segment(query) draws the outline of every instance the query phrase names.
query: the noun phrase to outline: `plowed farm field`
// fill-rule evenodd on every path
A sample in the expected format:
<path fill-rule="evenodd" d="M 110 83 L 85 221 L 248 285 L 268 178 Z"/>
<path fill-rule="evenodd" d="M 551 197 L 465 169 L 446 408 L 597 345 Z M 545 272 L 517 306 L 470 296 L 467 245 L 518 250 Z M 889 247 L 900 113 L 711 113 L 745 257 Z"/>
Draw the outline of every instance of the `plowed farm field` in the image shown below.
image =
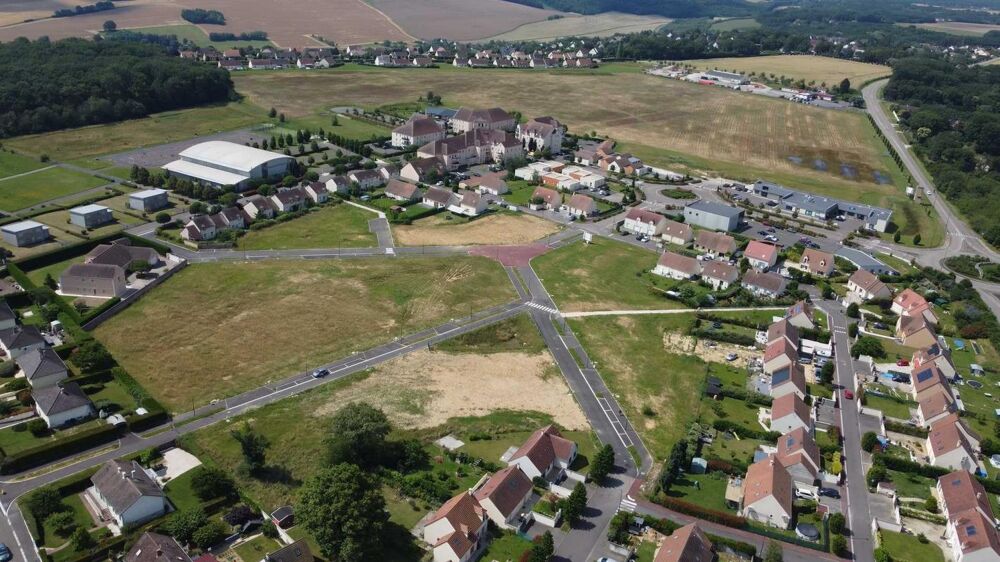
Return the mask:
<path fill-rule="evenodd" d="M 470 70 L 450 67 L 404 71 L 347 66 L 337 69 L 307 73 L 256 72 L 233 75 L 238 90 L 260 107 L 275 107 L 289 115 L 309 115 L 319 109 L 343 105 L 374 107 L 392 102 L 414 101 L 429 90 L 443 96 L 445 106 L 502 107 L 529 116 L 554 115 L 574 131 L 608 135 L 650 162 L 676 168 L 721 172 L 739 178 L 765 177 L 854 198 L 862 192 L 895 192 L 894 186 L 875 184 L 870 172 L 885 168 L 884 148 L 877 144 L 869 123 L 862 113 L 835 111 L 656 77 L 637 72 L 635 67 L 611 65 L 591 71 L 578 70 L 566 71 Z M 826 171 L 797 163 L 819 159 L 831 163 Z M 857 171 L 853 180 L 842 177 L 838 163 Z"/>
<path fill-rule="evenodd" d="M 544 21 L 550 16 L 560 14 L 556 11 L 540 9 L 502 0 L 369 0 L 370 4 L 390 18 L 411 35 L 424 39 L 445 38 L 456 40 L 476 40 L 496 35 L 530 23 Z"/>

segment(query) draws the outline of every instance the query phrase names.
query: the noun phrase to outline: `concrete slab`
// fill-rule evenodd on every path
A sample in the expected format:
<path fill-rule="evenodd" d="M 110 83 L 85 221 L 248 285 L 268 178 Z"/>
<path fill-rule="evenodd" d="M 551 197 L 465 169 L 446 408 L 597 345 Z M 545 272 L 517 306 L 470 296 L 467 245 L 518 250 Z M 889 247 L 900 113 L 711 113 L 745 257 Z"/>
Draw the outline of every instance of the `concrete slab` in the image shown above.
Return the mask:
<path fill-rule="evenodd" d="M 173 448 L 163 452 L 163 463 L 165 467 L 162 471 L 158 472 L 157 477 L 162 483 L 173 479 L 202 464 L 198 458 L 184 450 L 179 448 Z"/>
<path fill-rule="evenodd" d="M 450 451 L 453 451 L 463 446 L 465 443 L 462 441 L 449 434 L 435 441 L 434 443 Z"/>

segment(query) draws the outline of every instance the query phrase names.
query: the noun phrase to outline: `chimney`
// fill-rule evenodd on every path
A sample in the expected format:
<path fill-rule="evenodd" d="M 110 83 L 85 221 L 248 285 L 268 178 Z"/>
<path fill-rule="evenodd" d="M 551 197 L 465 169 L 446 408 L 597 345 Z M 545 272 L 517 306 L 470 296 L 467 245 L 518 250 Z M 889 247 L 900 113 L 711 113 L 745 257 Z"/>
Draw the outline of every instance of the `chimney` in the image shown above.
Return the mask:
<path fill-rule="evenodd" d="M 163 552 L 162 548 L 158 547 L 156 551 L 156 557 L 159 558 L 163 556 Z"/>

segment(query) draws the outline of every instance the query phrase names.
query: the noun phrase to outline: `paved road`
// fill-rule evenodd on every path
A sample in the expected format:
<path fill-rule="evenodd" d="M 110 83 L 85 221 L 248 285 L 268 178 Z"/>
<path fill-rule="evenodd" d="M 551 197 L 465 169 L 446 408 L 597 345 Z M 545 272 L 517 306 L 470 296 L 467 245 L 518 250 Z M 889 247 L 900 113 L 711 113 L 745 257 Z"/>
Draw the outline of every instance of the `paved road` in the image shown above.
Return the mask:
<path fill-rule="evenodd" d="M 40 487 L 99 465 L 108 460 L 169 443 L 180 436 L 229 419 L 246 411 L 299 394 L 305 391 L 368 369 L 381 363 L 433 345 L 468 332 L 508 319 L 524 312 L 528 308 L 523 301 L 515 301 L 460 319 L 454 320 L 326 365 L 331 374 L 319 379 L 311 377 L 311 371 L 303 372 L 282 381 L 224 400 L 221 405 L 212 405 L 176 416 L 171 424 L 147 432 L 148 437 L 131 434 L 124 435 L 115 448 L 83 458 L 79 461 L 36 476 L 23 473 L 8 476 L 1 483 L 4 492 L 0 504 L 7 519 L 0 519 L 0 540 L 21 550 L 21 560 L 36 562 L 39 558 L 33 546 L 32 538 L 15 502 L 22 495 Z M 176 424 L 190 419 L 185 425 Z"/>
<path fill-rule="evenodd" d="M 871 533 L 871 517 L 865 481 L 865 469 L 862 461 L 860 416 L 855 402 L 843 400 L 841 395 L 841 427 L 846 475 L 846 484 L 843 488 L 845 493 L 844 500 L 849 527 L 852 532 L 850 539 L 851 550 L 854 554 L 854 559 L 860 562 L 874 562 L 873 552 L 874 546 Z M 835 351 L 836 381 L 840 388 L 853 390 L 855 367 L 853 359 L 850 354 L 850 341 L 847 334 L 848 319 L 837 302 L 821 300 L 815 295 L 812 299 L 818 303 L 818 307 L 826 313 L 829 321 Z"/>

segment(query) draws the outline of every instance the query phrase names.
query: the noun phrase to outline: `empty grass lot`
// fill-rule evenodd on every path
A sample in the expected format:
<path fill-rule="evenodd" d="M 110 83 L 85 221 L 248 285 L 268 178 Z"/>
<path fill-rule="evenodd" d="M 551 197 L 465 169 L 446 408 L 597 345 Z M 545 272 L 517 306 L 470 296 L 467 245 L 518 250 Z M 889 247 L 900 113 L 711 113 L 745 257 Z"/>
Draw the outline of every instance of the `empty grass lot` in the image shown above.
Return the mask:
<path fill-rule="evenodd" d="M 15 153 L 8 152 L 0 150 L 0 179 L 14 175 L 28 172 L 39 169 L 48 165 Z"/>
<path fill-rule="evenodd" d="M 657 263 L 658 255 L 654 252 L 638 248 L 622 242 L 595 237 L 591 244 L 575 243 L 535 258 L 531 264 L 560 309 L 565 312 L 578 311 L 633 309 L 666 309 L 683 308 L 682 304 L 662 297 L 652 289 L 659 279 L 648 273 Z M 670 281 L 663 277 L 662 283 Z"/>
<path fill-rule="evenodd" d="M 105 180 L 82 173 L 56 167 L 52 167 L 20 176 L 0 180 L 0 209 L 7 211 L 15 211 L 53 199 L 81 192 L 109 183 Z"/>
<path fill-rule="evenodd" d="M 233 550 L 243 562 L 258 562 L 265 559 L 267 555 L 281 548 L 284 545 L 273 539 L 258 534 L 257 536 L 236 546 Z"/>
<path fill-rule="evenodd" d="M 882 545 L 889 553 L 893 561 L 902 562 L 944 562 L 945 558 L 940 548 L 935 543 L 921 543 L 916 536 L 882 530 L 880 532 L 882 540 Z"/>
<path fill-rule="evenodd" d="M 190 24 L 130 28 L 128 30 L 142 33 L 158 35 L 174 35 L 180 40 L 186 39 L 198 46 L 205 48 L 210 46 L 220 50 L 239 47 L 263 47 L 273 45 L 269 40 L 257 41 L 226 41 L 214 42 L 210 40 L 208 34 L 198 27 Z"/>
<path fill-rule="evenodd" d="M 231 264 L 197 264 L 188 267 L 94 332 L 109 347 L 119 362 L 157 398 L 177 412 L 302 371 L 416 330 L 515 299 L 514 291 L 500 266 L 484 258 L 422 258 L 385 261 L 279 261 Z"/>
<path fill-rule="evenodd" d="M 873 184 L 869 171 L 884 168 L 883 147 L 875 137 L 866 117 L 858 113 L 829 110 L 642 74 L 642 65 L 607 65 L 591 70 L 534 71 L 461 69 L 449 66 L 433 69 L 389 70 L 351 65 L 307 73 L 263 71 L 233 75 L 237 90 L 260 107 L 275 107 L 291 118 L 310 115 L 333 106 L 358 105 L 370 108 L 416 99 L 430 90 L 443 93 L 445 106 L 494 106 L 502 99 L 504 108 L 528 115 L 554 115 L 572 130 L 608 135 L 627 145 L 650 148 L 650 162 L 669 167 L 691 163 L 690 169 L 733 172 L 752 180 L 758 176 L 799 185 L 831 188 L 856 185 L 890 194 L 898 188 Z M 795 165 L 789 158 L 795 156 L 810 160 L 821 157 L 830 162 L 842 162 L 858 168 L 860 181 L 840 179 L 838 166 L 831 165 L 832 173 Z M 481 88 L 485 80 L 492 86 L 487 89 Z"/>
<path fill-rule="evenodd" d="M 301 217 L 263 229 L 249 232 L 239 240 L 239 248 L 247 250 L 358 247 L 375 247 L 377 243 L 375 235 L 369 232 L 368 221 L 377 217 L 376 213 L 363 210 L 347 204 L 322 207 Z"/>
<path fill-rule="evenodd" d="M 568 319 L 568 322 L 578 336 L 612 392 L 619 397 L 627 416 L 634 424 L 653 456 L 659 460 L 666 458 L 673 444 L 685 433 L 690 422 L 697 418 L 701 405 L 699 398 L 700 388 L 706 372 L 706 363 L 675 341 L 665 342 L 664 333 L 682 331 L 693 321 L 692 315 L 682 314 L 625 316 L 615 318 L 597 317 Z M 643 409 L 648 406 L 654 415 L 643 415 Z"/>
<path fill-rule="evenodd" d="M 825 83 L 832 87 L 845 78 L 849 79 L 852 85 L 857 86 L 871 79 L 889 76 L 892 70 L 886 66 L 829 57 L 806 55 L 774 55 L 768 56 L 686 60 L 681 62 L 702 70 L 714 70 L 734 71 L 748 75 L 752 74 L 782 76 L 808 82 L 815 81 L 816 86 Z"/>
<path fill-rule="evenodd" d="M 47 154 L 56 160 L 65 161 L 113 153 L 135 148 L 173 142 L 190 138 L 264 123 L 267 119 L 265 110 L 246 103 L 230 103 L 228 104 L 159 113 L 144 118 L 103 125 L 98 125 L 18 137 L 4 141 L 7 145 L 25 154 L 36 156 Z"/>

